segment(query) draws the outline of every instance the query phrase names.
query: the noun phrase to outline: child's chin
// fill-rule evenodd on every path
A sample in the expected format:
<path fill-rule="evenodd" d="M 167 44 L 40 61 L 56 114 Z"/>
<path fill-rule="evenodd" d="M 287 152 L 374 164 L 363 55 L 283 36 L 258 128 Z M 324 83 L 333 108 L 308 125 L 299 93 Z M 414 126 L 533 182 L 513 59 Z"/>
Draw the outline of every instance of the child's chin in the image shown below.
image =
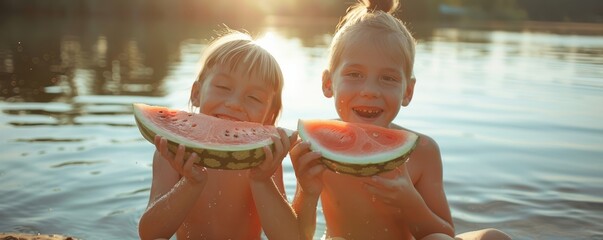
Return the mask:
<path fill-rule="evenodd" d="M 382 126 L 387 126 L 387 124 L 385 124 L 383 119 L 381 116 L 377 117 L 374 117 L 370 118 L 358 116 L 357 115 L 352 118 L 354 118 L 351 122 L 367 124 Z"/>

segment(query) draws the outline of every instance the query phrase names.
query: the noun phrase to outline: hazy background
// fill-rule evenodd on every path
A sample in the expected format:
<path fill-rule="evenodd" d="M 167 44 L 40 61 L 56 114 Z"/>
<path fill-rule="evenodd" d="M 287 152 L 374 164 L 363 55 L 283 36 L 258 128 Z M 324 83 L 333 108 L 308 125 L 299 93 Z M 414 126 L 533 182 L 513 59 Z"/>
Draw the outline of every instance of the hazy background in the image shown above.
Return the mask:
<path fill-rule="evenodd" d="M 353 0 L 226 0 L 215 1 L 195 0 L 180 0 L 176 1 L 162 0 L 55 0 L 51 1 L 43 0 L 1 0 L 0 5 L 0 14 L 5 15 L 50 16 L 73 17 L 90 16 L 136 18 L 173 19 L 219 20 L 228 22 L 240 20 L 262 19 L 265 15 L 314 17 L 321 16 L 341 16 L 345 10 L 345 5 L 349 5 Z M 409 21 L 428 21 L 461 20 L 484 20 L 525 21 L 598 22 L 603 21 L 603 8 L 600 0 L 401 0 L 400 18 Z"/>

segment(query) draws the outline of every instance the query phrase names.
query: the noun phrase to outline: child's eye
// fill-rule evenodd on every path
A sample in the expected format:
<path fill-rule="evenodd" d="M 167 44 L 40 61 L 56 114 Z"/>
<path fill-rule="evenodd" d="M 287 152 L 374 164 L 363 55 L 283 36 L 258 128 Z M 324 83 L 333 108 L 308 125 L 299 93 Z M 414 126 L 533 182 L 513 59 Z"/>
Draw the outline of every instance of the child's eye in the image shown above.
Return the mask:
<path fill-rule="evenodd" d="M 345 74 L 349 77 L 356 78 L 362 78 L 362 74 L 358 72 L 352 72 Z"/>
<path fill-rule="evenodd" d="M 251 95 L 247 97 L 253 101 L 260 103 L 263 103 L 263 101 L 258 97 Z"/>
<path fill-rule="evenodd" d="M 399 82 L 399 79 L 395 77 L 391 76 L 384 76 L 381 78 L 385 81 L 390 82 Z"/>
<path fill-rule="evenodd" d="M 226 86 L 222 85 L 215 85 L 216 88 L 224 90 L 230 90 L 230 88 Z"/>

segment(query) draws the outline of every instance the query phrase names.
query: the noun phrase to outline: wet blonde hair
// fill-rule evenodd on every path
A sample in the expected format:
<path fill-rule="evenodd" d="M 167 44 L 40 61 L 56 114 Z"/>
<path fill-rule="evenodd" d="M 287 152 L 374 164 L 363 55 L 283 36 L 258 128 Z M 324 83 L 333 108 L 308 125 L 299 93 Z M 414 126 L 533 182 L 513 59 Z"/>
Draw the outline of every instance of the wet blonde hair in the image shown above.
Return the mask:
<path fill-rule="evenodd" d="M 363 38 L 370 38 L 374 42 L 376 46 L 388 53 L 390 57 L 402 64 L 405 77 L 408 81 L 412 77 L 415 53 L 415 40 L 412 35 L 401 20 L 392 15 L 398 8 L 399 4 L 398 0 L 363 0 L 348 8 L 347 13 L 342 19 L 337 26 L 336 31 L 330 46 L 329 61 L 329 70 L 332 74 L 340 63 L 342 54 L 350 45 L 354 39 Z"/>
<path fill-rule="evenodd" d="M 282 109 L 282 98 L 281 98 L 284 81 L 281 69 L 275 58 L 266 50 L 257 44 L 249 34 L 230 29 L 225 29 L 217 38 L 213 40 L 205 50 L 200 61 L 201 69 L 196 80 L 202 86 L 205 79 L 209 71 L 216 65 L 225 66 L 229 67 L 230 71 L 234 71 L 244 66 L 245 73 L 252 77 L 263 79 L 268 84 L 274 88 L 275 94 L 270 106 L 270 112 L 268 116 L 268 124 L 275 124 Z M 196 98 L 200 97 L 191 95 L 190 99 Z"/>

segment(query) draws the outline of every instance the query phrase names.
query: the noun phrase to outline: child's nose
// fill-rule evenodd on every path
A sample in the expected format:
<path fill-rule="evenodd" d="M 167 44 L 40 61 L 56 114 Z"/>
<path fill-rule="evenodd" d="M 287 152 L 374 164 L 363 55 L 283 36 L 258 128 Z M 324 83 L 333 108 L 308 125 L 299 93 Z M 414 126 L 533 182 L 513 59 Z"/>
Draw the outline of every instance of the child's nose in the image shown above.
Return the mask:
<path fill-rule="evenodd" d="M 241 110 L 241 105 L 239 97 L 233 94 L 225 101 L 225 106 L 228 108 L 235 110 Z"/>
<path fill-rule="evenodd" d="M 366 81 L 363 87 L 360 92 L 360 96 L 363 97 L 372 98 L 376 98 L 380 96 L 380 92 L 377 86 L 371 81 Z"/>

